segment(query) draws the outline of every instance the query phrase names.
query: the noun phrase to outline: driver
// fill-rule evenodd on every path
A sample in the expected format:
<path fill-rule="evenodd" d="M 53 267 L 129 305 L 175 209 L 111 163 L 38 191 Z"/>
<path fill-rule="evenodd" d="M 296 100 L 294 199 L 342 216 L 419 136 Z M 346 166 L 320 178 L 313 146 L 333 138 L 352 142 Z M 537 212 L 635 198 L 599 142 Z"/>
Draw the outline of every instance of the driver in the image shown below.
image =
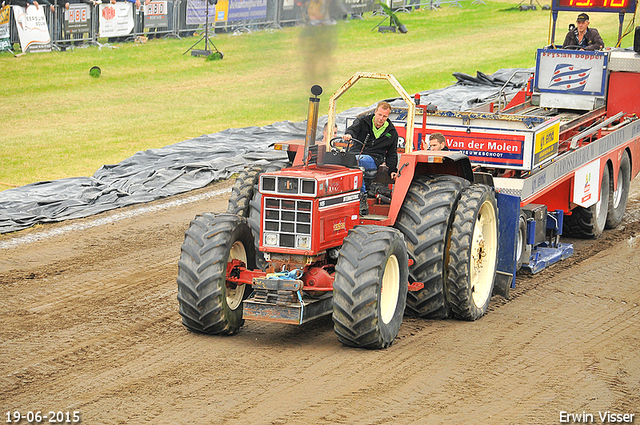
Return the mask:
<path fill-rule="evenodd" d="M 356 156 L 359 165 L 367 171 L 372 170 L 377 170 L 380 165 L 385 163 L 389 170 L 391 179 L 395 179 L 397 172 L 397 164 L 398 160 L 397 151 L 398 134 L 394 126 L 389 119 L 391 107 L 388 102 L 383 101 L 378 103 L 373 114 L 369 114 L 356 118 L 352 125 L 347 129 L 345 135 L 342 136 L 343 140 L 349 141 L 353 138 L 359 140 L 362 144 L 354 143 L 349 150 L 358 154 Z M 360 196 L 360 215 L 368 215 L 366 184 L 363 180 Z"/>
<path fill-rule="evenodd" d="M 394 126 L 388 118 L 392 108 L 388 102 L 383 101 L 378 103 L 374 113 L 366 115 L 356 118 L 352 125 L 347 129 L 345 135 L 342 136 L 343 140 L 349 141 L 353 138 L 363 142 L 363 146 L 356 142 L 352 145 L 350 150 L 357 153 L 358 164 L 368 170 L 377 170 L 379 165 L 385 163 L 388 168 L 392 179 L 395 179 L 398 159 L 397 150 L 398 134 Z M 367 190 L 363 187 L 363 191 Z"/>
<path fill-rule="evenodd" d="M 566 36 L 563 44 L 563 48 L 570 46 L 575 46 L 580 47 L 580 50 L 585 50 L 594 51 L 604 49 L 604 42 L 599 33 L 596 29 L 588 27 L 589 23 L 589 16 L 585 13 L 580 13 L 577 18 L 575 29 L 569 31 Z"/>

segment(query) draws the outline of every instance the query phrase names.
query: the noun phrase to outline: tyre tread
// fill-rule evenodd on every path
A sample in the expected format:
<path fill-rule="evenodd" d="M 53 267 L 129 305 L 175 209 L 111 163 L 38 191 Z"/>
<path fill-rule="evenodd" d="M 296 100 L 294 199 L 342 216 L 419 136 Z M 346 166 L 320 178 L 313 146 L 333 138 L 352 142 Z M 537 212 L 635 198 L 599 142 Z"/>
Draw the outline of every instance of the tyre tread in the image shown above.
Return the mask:
<path fill-rule="evenodd" d="M 407 299 L 407 313 L 418 317 L 431 319 L 446 318 L 450 316 L 450 308 L 446 299 L 445 283 L 446 279 L 446 262 L 445 253 L 451 220 L 462 189 L 468 186 L 469 181 L 453 176 L 420 175 L 415 178 L 408 192 L 395 225 L 405 236 L 409 257 L 415 262 L 409 269 L 409 281 L 425 283 L 424 289 L 408 293 Z"/>

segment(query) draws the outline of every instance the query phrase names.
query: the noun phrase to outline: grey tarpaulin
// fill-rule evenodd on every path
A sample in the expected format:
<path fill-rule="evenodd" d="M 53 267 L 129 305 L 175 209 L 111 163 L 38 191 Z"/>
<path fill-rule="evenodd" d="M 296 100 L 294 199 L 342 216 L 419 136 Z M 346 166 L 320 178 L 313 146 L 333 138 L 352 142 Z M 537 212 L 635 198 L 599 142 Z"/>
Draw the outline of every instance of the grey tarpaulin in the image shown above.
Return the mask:
<path fill-rule="evenodd" d="M 221 132 L 202 136 L 160 148 L 139 152 L 117 164 L 102 166 L 92 177 L 82 177 L 40 182 L 0 192 L 0 234 L 24 229 L 39 223 L 55 222 L 88 216 L 129 205 L 147 202 L 203 187 L 215 181 L 227 178 L 234 173 L 241 171 L 246 165 L 286 159 L 285 153 L 268 148 L 270 144 L 305 138 L 306 122 L 294 123 L 286 121 L 262 127 L 249 127 L 238 129 L 228 129 Z M 479 73 L 477 78 L 455 73 L 459 83 L 444 89 L 421 92 L 423 103 L 432 103 L 442 110 L 465 110 L 476 104 L 496 96 L 497 91 L 514 70 L 501 70 L 490 76 Z M 352 117 L 369 108 L 353 108 L 338 115 L 337 122 L 341 129 L 348 117 Z M 527 78 L 523 75 L 511 89 L 512 93 Z M 319 120 L 319 134 L 327 119 L 324 115 Z"/>

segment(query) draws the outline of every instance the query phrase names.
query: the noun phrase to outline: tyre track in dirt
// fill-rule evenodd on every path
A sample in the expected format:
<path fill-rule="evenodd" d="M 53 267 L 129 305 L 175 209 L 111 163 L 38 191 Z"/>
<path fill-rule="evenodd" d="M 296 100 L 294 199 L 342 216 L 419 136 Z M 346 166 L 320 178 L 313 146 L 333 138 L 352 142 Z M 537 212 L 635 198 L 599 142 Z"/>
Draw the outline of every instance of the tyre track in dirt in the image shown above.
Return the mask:
<path fill-rule="evenodd" d="M 594 413 L 601 409 L 635 414 L 640 405 L 640 339 L 637 332 L 640 321 L 639 268 L 636 237 L 640 232 L 639 186 L 636 182 L 624 224 L 595 241 L 577 241 L 574 256 L 536 275 L 521 275 L 509 301 L 494 297 L 488 315 L 476 322 L 420 320 L 406 316 L 395 344 L 385 351 L 352 350 L 337 343 L 330 316 L 298 327 L 249 321 L 234 337 L 215 337 L 190 333 L 182 326 L 178 313 L 176 276 L 180 247 L 190 220 L 199 212 L 225 210 L 226 198 L 220 196 L 115 222 L 0 250 L 0 406 L 6 410 L 81 410 L 84 424 L 131 424 L 246 423 L 259 424 L 335 423 L 339 424 L 454 423 L 483 424 L 559 423 L 559 411 Z M 220 183 L 197 193 L 221 189 Z M 11 237 L 44 231 L 36 228 Z M 63 224 L 43 226 L 45 232 Z"/>

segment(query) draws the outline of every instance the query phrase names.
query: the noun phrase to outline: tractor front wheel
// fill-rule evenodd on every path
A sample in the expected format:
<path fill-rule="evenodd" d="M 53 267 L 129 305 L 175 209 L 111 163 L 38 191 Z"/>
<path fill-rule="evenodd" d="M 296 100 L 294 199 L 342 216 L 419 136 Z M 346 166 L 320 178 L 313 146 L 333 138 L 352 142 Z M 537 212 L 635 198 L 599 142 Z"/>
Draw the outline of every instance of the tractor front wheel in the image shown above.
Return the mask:
<path fill-rule="evenodd" d="M 227 265 L 231 260 L 241 260 L 249 270 L 255 267 L 255 250 L 252 233 L 245 218 L 232 214 L 221 214 L 215 215 L 207 213 L 197 216 L 191 223 L 185 235 L 178 266 L 179 270 L 177 279 L 179 308 L 183 323 L 190 331 L 212 334 L 235 334 L 243 324 L 242 313 L 242 301 L 251 293 L 247 285 L 235 285 L 226 281 Z"/>
<path fill-rule="evenodd" d="M 398 230 L 379 226 L 357 226 L 352 229 L 344 240 L 336 266 L 333 293 L 333 315 L 334 329 L 339 341 L 345 345 L 370 349 L 386 348 L 392 344 L 398 333 L 403 318 L 408 287 L 408 258 L 406 246 L 402 235 Z"/>

